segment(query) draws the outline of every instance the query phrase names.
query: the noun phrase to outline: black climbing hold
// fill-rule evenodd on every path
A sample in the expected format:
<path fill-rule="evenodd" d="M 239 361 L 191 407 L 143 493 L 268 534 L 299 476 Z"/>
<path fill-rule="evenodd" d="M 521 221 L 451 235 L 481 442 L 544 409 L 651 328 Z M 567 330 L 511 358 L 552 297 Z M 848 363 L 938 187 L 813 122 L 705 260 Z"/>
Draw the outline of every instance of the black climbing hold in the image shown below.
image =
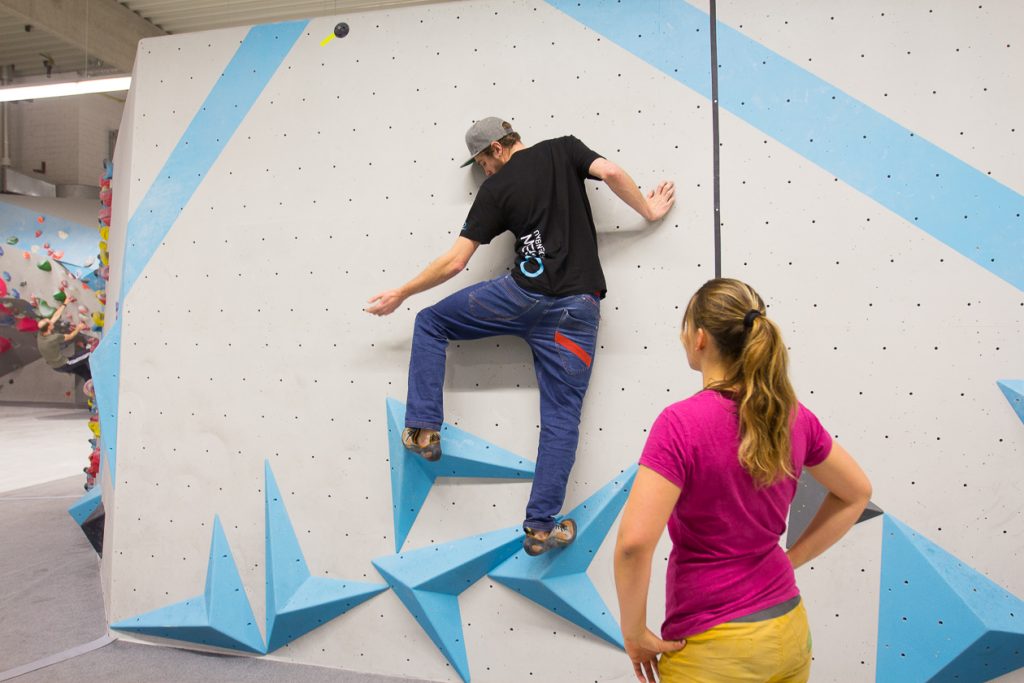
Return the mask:
<path fill-rule="evenodd" d="M 339 38 L 343 38 L 348 35 L 349 31 L 349 25 L 344 22 L 339 22 L 334 28 L 334 35 Z"/>

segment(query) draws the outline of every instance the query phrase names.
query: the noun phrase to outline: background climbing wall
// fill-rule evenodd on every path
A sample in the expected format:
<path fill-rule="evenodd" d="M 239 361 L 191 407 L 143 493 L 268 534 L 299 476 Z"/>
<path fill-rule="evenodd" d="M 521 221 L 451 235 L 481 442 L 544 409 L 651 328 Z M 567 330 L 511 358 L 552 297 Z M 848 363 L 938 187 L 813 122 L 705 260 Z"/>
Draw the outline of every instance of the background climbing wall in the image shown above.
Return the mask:
<path fill-rule="evenodd" d="M 82 322 L 99 329 L 92 315 L 104 309 L 96 294 L 97 279 L 91 275 L 96 268 L 99 237 L 95 228 L 97 205 L 95 200 L 69 199 L 53 199 L 4 195 L 0 202 L 0 312 L 0 402 L 29 402 L 72 403 L 84 397 L 76 397 L 74 376 L 53 372 L 39 356 L 35 332 L 19 329 L 19 320 L 26 326 L 44 312 L 51 314 L 59 303 L 52 295 L 65 289 L 77 301 L 66 309 L 63 319 L 69 326 Z"/>
<path fill-rule="evenodd" d="M 205 619 L 237 628 L 232 641 L 260 652 L 268 607 L 266 526 L 280 522 L 282 501 L 309 571 L 300 576 L 382 584 L 376 566 L 393 570 L 392 463 L 386 398 L 403 399 L 413 313 L 454 289 L 503 271 L 512 247 L 507 236 L 477 253 L 467 272 L 381 320 L 360 311 L 369 296 L 404 282 L 453 241 L 482 177 L 464 168 L 463 130 L 477 117 L 495 114 L 512 119 L 527 143 L 570 132 L 629 170 L 645 189 L 666 177 L 678 182 L 678 205 L 660 226 L 647 226 L 596 183 L 591 190 L 609 290 L 567 508 L 592 499 L 635 461 L 659 409 L 700 389 L 677 344 L 679 319 L 688 296 L 713 273 L 707 19 L 700 6 L 680 2 L 460 2 L 142 41 L 117 151 L 111 278 L 100 406 L 116 404 L 116 457 L 106 489 L 108 520 L 104 566 L 110 622 L 163 636 L 159 610 L 235 584 L 205 584 L 212 538 L 217 558 L 232 556 L 249 605 Z M 913 2 L 894 12 L 878 3 L 790 3 L 756 11 L 738 3 L 720 7 L 723 270 L 758 287 L 787 333 L 798 394 L 869 470 L 878 506 L 1018 596 L 1023 593 L 1022 425 L 995 382 L 1024 376 L 1024 267 L 1021 263 L 1020 93 L 1009 72 L 1024 11 L 1008 4 L 948 8 Z M 463 590 L 460 617 L 471 676 L 480 681 L 629 679 L 628 660 L 606 642 L 507 589 L 509 572 L 500 570 Z M 835 550 L 798 573 L 815 632 L 815 681 L 914 680 L 895 675 L 879 642 L 883 523 L 877 518 L 858 525 Z M 411 615 L 417 594 L 394 590 L 379 595 L 269 655 L 292 661 L 439 680 L 458 680 L 457 655 L 440 653 Z M 448 422 L 516 456 L 534 458 L 538 428 L 537 395 L 528 352 L 518 340 L 503 339 L 451 345 L 446 386 Z M 473 552 L 498 553 L 507 539 L 497 532 L 520 522 L 528 481 L 438 478 L 401 548 L 411 550 L 492 532 Z M 614 615 L 610 529 L 587 573 Z M 661 618 L 663 546 L 652 591 L 651 624 Z M 348 37 L 324 41 L 341 19 L 352 28 Z M 935 663 L 911 659 L 918 680 Z M 281 495 L 269 497 L 267 463 Z"/>

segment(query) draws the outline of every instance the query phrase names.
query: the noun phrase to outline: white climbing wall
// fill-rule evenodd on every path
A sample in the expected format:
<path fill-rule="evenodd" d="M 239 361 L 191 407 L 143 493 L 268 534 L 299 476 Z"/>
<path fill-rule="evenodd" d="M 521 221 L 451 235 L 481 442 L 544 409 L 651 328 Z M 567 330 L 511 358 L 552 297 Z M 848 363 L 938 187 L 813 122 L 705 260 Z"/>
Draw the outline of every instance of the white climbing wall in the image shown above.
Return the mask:
<path fill-rule="evenodd" d="M 141 45 L 117 149 L 107 332 L 119 304 L 121 324 L 116 476 L 105 484 L 107 609 L 112 624 L 202 594 L 215 514 L 220 520 L 259 628 L 265 617 L 264 463 L 269 461 L 312 576 L 381 583 L 370 560 L 395 553 L 385 399 L 403 399 L 414 312 L 458 288 L 502 272 L 511 259 L 507 236 L 480 250 L 465 273 L 381 320 L 361 311 L 369 296 L 406 281 L 454 240 L 482 177 L 477 170 L 461 169 L 464 130 L 477 118 L 494 114 L 512 120 L 526 143 L 570 133 L 627 169 L 645 189 L 666 178 L 677 182 L 678 204 L 661 225 L 647 226 L 602 186 L 590 184 L 609 289 L 566 509 L 586 499 L 637 459 L 651 421 L 664 406 L 701 388 L 677 341 L 680 317 L 691 292 L 714 274 L 710 101 L 680 81 L 695 64 L 666 65 L 642 52 L 679 28 L 673 3 L 638 2 L 629 10 L 651 28 L 616 37 L 583 15 L 619 12 L 614 3 L 455 2 L 310 20 L 239 124 L 206 140 L 211 163 L 199 168 L 175 161 L 203 125 L 208 97 L 235 95 L 230 63 L 247 39 L 247 28 L 147 39 Z M 960 238 L 941 240 L 856 177 L 859 167 L 884 173 L 891 156 L 849 151 L 855 170 L 833 171 L 812 149 L 764 131 L 755 109 L 767 105 L 728 88 L 737 61 L 721 52 L 723 273 L 753 283 L 785 330 L 799 396 L 869 471 L 878 505 L 1018 596 L 1024 593 L 1024 430 L 995 381 L 1024 377 L 1024 322 L 1019 221 L 971 228 L 1003 245 L 1009 265 L 980 263 Z M 955 7 L 914 0 L 894 12 L 883 3 L 778 3 L 769 10 L 733 3 L 719 7 L 719 21 L 788 62 L 786 74 L 814 76 L 990 178 L 1021 205 L 1020 88 L 1010 75 L 1024 11 L 1011 3 Z M 478 681 L 630 680 L 624 653 L 485 576 L 461 594 L 461 618 L 472 677 Z M 815 681 L 866 681 L 875 678 L 882 526 L 880 517 L 857 526 L 836 549 L 797 574 L 815 631 Z M 539 401 L 528 351 L 519 340 L 501 338 L 450 347 L 445 401 L 447 421 L 514 454 L 535 458 Z M 393 591 L 387 591 L 267 656 L 290 661 L 433 680 L 460 680 Z M 529 483 L 440 478 L 430 493 L 403 548 L 414 549 L 520 524 Z M 611 564 L 614 526 L 587 573 L 617 615 Z M 140 225 L 169 205 L 172 210 L 150 261 L 139 260 Z M 649 621 L 658 627 L 667 544 L 657 557 Z M 807 118 L 819 93 L 808 87 L 793 105 Z M 696 41 L 706 66 L 706 26 L 671 40 Z M 322 43 L 339 20 L 350 24 L 350 35 Z M 185 176 L 196 177 L 194 192 L 179 190 Z M 124 276 L 134 257 L 138 279 Z"/>

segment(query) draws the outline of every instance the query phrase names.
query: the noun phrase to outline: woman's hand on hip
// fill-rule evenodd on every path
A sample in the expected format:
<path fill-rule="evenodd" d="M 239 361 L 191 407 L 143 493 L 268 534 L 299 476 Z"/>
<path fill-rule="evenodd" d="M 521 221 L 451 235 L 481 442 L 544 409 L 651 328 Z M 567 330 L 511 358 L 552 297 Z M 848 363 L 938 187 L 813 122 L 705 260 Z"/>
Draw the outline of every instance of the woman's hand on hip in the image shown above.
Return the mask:
<path fill-rule="evenodd" d="M 661 675 L 656 675 L 658 671 L 658 658 L 660 654 L 682 650 L 686 644 L 686 640 L 674 641 L 667 641 L 660 638 L 648 629 L 638 637 L 625 639 L 625 649 L 633 664 L 635 674 L 639 683 L 657 683 Z"/>

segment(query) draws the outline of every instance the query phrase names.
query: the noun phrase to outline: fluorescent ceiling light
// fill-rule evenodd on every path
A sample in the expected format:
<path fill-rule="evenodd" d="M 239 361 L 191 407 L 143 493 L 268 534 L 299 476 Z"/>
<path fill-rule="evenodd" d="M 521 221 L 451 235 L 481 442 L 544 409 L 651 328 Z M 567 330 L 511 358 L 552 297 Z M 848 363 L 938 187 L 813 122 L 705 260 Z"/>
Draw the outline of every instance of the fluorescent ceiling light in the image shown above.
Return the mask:
<path fill-rule="evenodd" d="M 129 90 L 131 82 L 131 76 L 123 76 L 76 81 L 0 87 L 0 102 L 24 100 L 74 95 Z"/>

